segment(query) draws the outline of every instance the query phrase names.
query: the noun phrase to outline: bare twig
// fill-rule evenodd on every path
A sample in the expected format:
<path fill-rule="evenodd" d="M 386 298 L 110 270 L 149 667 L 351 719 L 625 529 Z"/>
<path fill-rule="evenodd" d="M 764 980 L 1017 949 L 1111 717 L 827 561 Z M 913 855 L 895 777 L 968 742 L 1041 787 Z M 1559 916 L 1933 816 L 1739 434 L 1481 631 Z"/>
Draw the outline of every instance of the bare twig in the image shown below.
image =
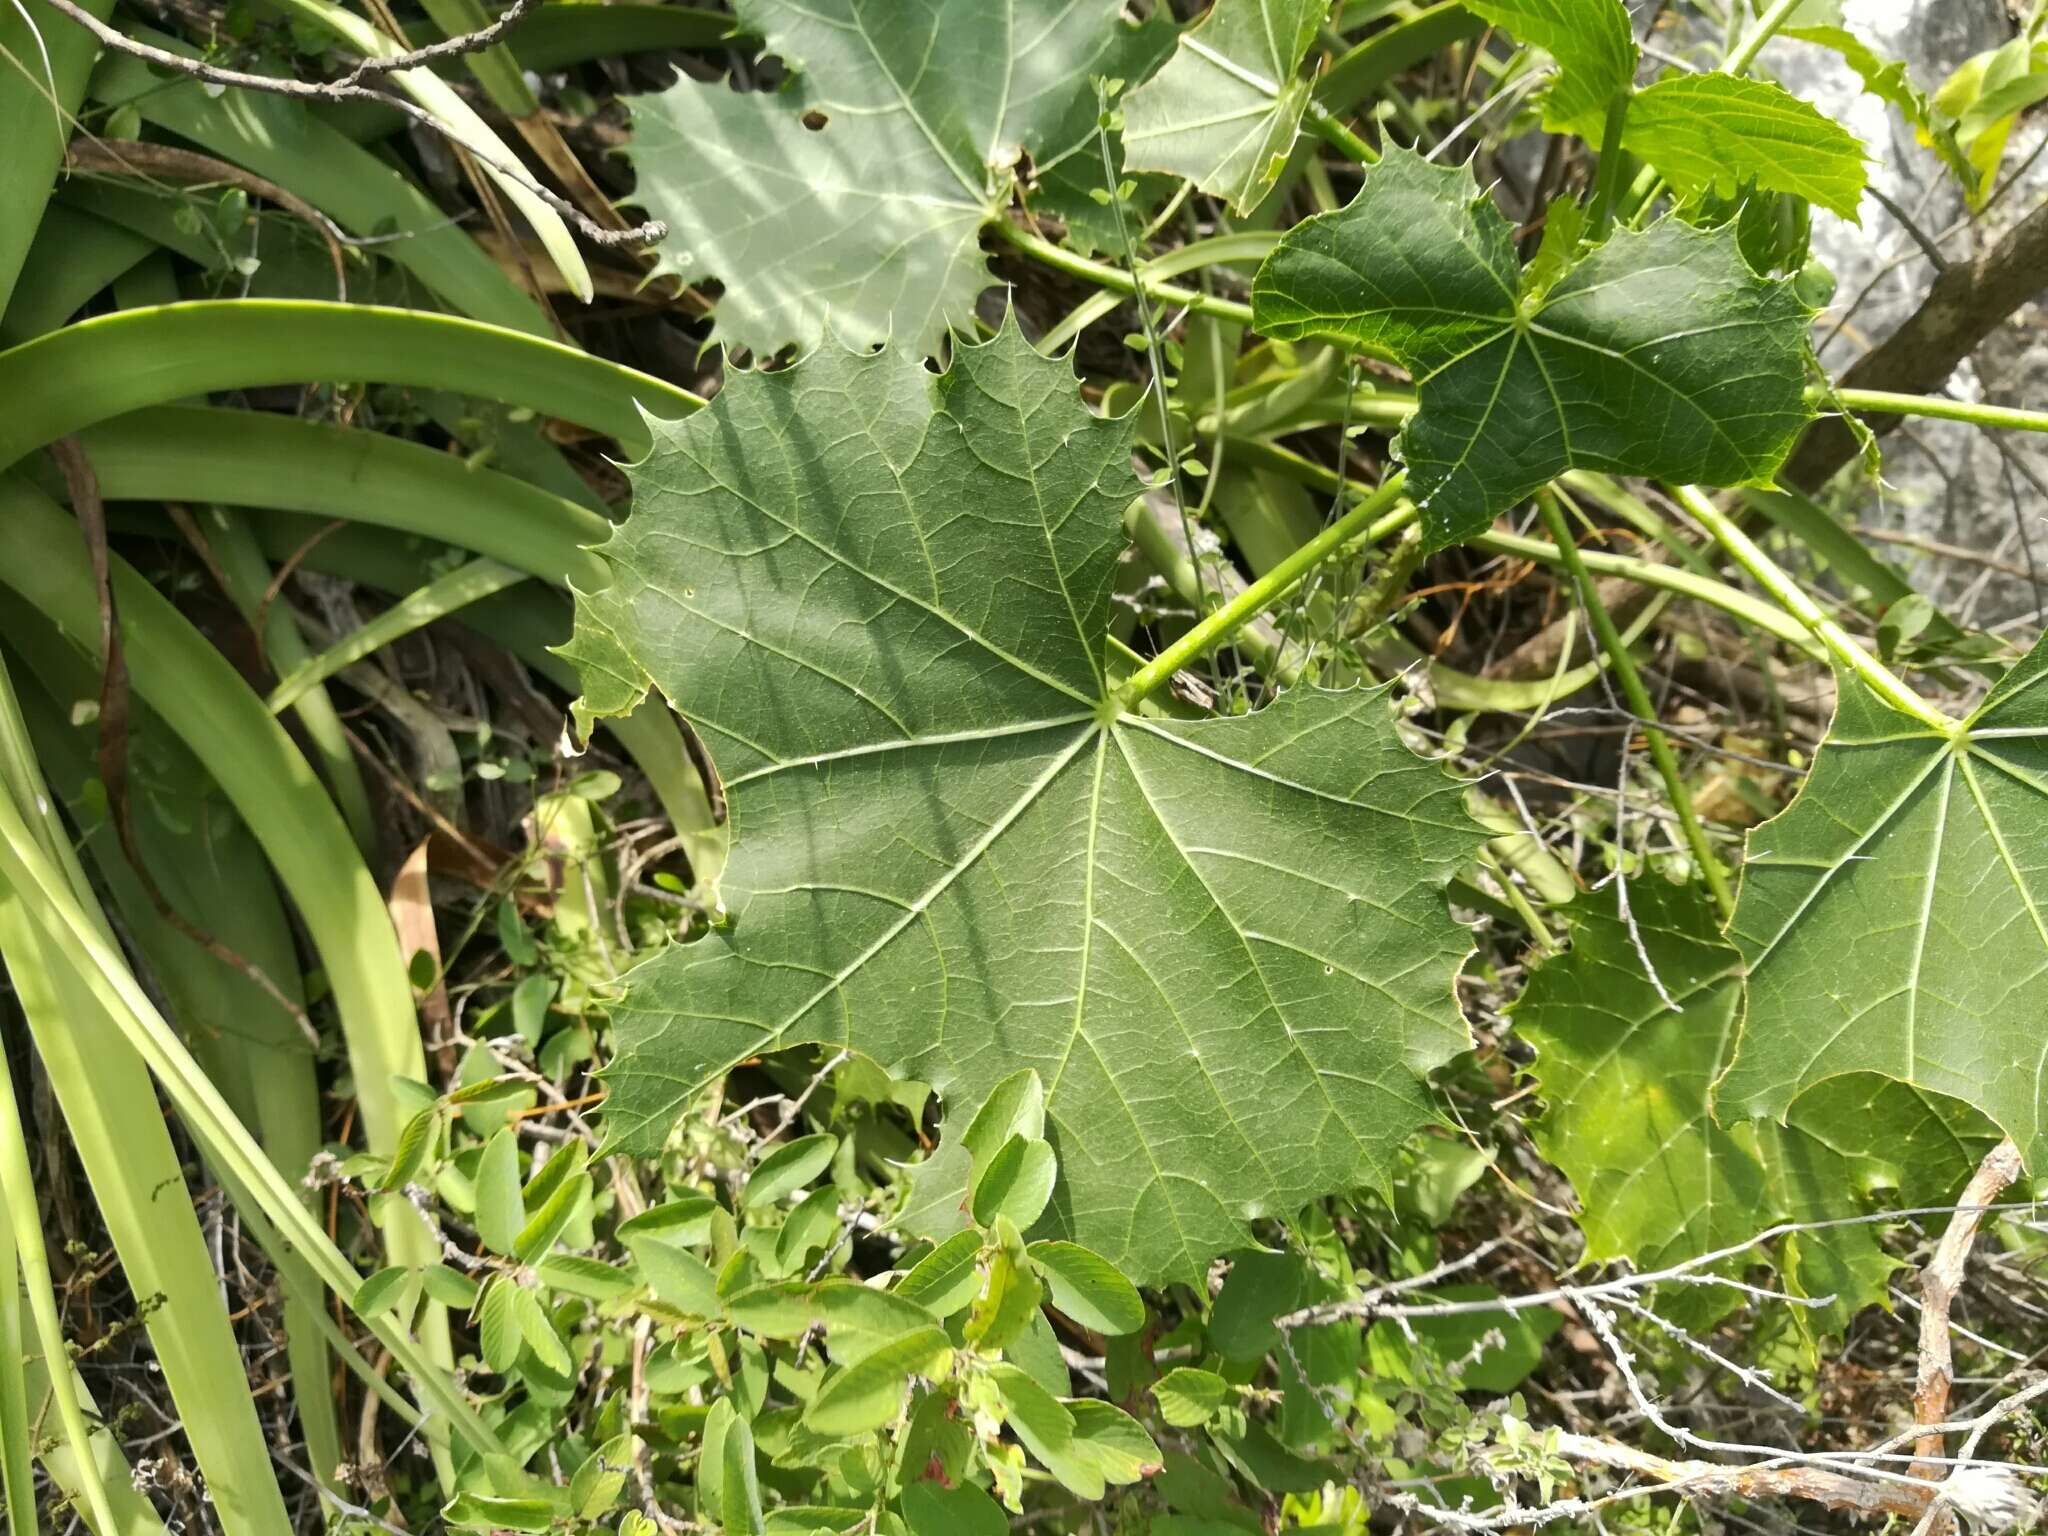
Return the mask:
<path fill-rule="evenodd" d="M 652 243 L 666 237 L 666 225 L 656 219 L 624 229 L 608 228 L 592 219 L 571 201 L 542 185 L 517 164 L 460 137 L 432 113 L 397 95 L 351 83 L 352 77 L 336 82 L 308 82 L 223 68 L 134 40 L 70 0 L 43 0 L 61 14 L 87 30 L 106 47 L 206 83 L 305 100 L 333 102 L 368 101 L 398 111 L 475 157 L 478 161 L 535 196 L 572 223 L 595 245 L 608 248 Z"/>
<path fill-rule="evenodd" d="M 233 186 L 273 203 L 305 222 L 325 242 L 336 280 L 338 301 L 347 301 L 344 248 L 352 238 L 317 208 L 279 184 L 229 163 L 195 151 L 137 140 L 78 139 L 66 146 L 66 165 L 74 171 L 147 178 L 161 177 L 183 183 L 221 183 Z"/>
<path fill-rule="evenodd" d="M 336 84 L 354 87 L 367 75 L 379 75 L 485 51 L 499 42 L 526 17 L 538 0 L 515 0 L 493 23 L 480 29 L 404 52 L 363 59 Z"/>
<path fill-rule="evenodd" d="M 2021 1172 L 2021 1158 L 2014 1143 L 2006 1138 L 1987 1155 L 1961 1195 L 1954 1214 L 1920 1280 L 1922 1306 L 1914 1406 L 1916 1423 L 1926 1427 L 1945 1421 L 1954 1378 L 1949 1313 L 1984 1214 Z M 1920 1435 L 1915 1451 L 1922 1458 L 1940 1457 L 1945 1449 L 1940 1431 L 1931 1430 Z"/>

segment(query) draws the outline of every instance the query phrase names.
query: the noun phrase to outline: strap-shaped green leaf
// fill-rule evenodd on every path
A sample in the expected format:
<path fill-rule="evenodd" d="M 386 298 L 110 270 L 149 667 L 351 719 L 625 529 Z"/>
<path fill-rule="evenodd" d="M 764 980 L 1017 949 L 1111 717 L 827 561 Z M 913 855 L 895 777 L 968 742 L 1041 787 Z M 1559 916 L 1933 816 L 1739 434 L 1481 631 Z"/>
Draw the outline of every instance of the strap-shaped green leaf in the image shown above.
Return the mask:
<path fill-rule="evenodd" d="M 1863 1073 L 1818 1082 L 1789 1108 L 1789 1124 L 1713 1119 L 1710 1088 L 1733 1054 L 1741 1001 L 1741 957 L 1717 933 L 1712 908 L 1701 890 L 1650 877 L 1629 882 L 1626 916 L 1613 887 L 1580 900 L 1572 910 L 1572 948 L 1536 970 L 1513 1012 L 1516 1031 L 1537 1049 L 1532 1072 L 1547 1105 L 1534 1130 L 1541 1150 L 1574 1183 L 1590 1261 L 1626 1258 L 1657 1269 L 1740 1243 L 1781 1221 L 1825 1221 L 1865 1214 L 1867 1193 L 1880 1184 L 1898 1191 L 1905 1206 L 1935 1204 L 1952 1198 L 1997 1133 L 1967 1106 Z M 1853 1310 L 1881 1299 L 1892 1268 L 1874 1226 L 1854 1225 L 1808 1233 L 1786 1260 L 1789 1281 L 1801 1294 L 1837 1296 L 1818 1321 L 1824 1330 L 1839 1328 Z"/>
<path fill-rule="evenodd" d="M 1431 165 L 1410 151 L 1394 149 L 1368 175 L 1351 205 L 1300 224 L 1283 238 L 1256 275 L 1253 303 L 1257 329 L 1276 340 L 1315 336 L 1394 358 L 1416 376 L 1420 406 L 1395 445 L 1409 468 L 1409 492 L 1423 509 L 1427 545 L 1436 549 L 1483 530 L 1493 517 L 1570 467 L 1725 485 L 1767 482 L 1810 415 L 1803 395 L 1807 312 L 1788 283 L 1757 277 L 1742 259 L 1732 229 L 1700 230 L 1670 219 L 1610 237 L 1541 291 L 1527 290 L 1506 220 L 1463 169 Z"/>
<path fill-rule="evenodd" d="M 713 277 L 725 284 L 716 315 L 719 337 L 765 358 L 790 343 L 814 344 L 827 328 L 857 347 L 888 341 L 925 352 L 953 325 L 970 325 L 974 300 L 990 280 L 979 247 L 979 229 L 1004 205 L 1020 153 L 1047 164 L 1094 133 L 1097 104 L 1091 76 L 1121 74 L 1139 31 L 1118 21 L 1119 0 L 939 0 L 911 7 L 889 0 L 740 0 L 737 15 L 798 73 L 780 93 L 741 92 L 688 79 L 634 104 L 635 202 L 671 225 L 661 267 L 695 283 Z"/>
<path fill-rule="evenodd" d="M 2048 797 L 2048 647 L 2037 643 L 1953 737 L 1890 709 L 1854 678 L 1843 676 L 1837 718 L 1800 795 L 1785 813 L 1752 831 L 1731 933 L 1750 974 L 1741 1048 L 1718 1093 L 1728 1112 L 1782 1117 L 1800 1092 L 1845 1072 L 1872 1072 L 1974 1104 L 2016 1141 L 2030 1169 L 2048 1162 Z"/>
<path fill-rule="evenodd" d="M 1273 187 L 1293 145 L 1310 93 L 1298 70 L 1329 8 L 1329 0 L 1219 0 L 1208 14 L 1184 35 L 1163 69 L 1126 99 L 1124 139 L 1126 167 L 1174 173 L 1227 200 L 1242 214 L 1252 211 Z"/>
<path fill-rule="evenodd" d="M 575 657 L 592 645 L 610 668 L 623 656 L 697 725 L 728 777 L 736 852 L 722 888 L 730 926 L 639 967 L 616 1010 L 609 1130 L 626 1147 L 656 1146 L 693 1093 L 739 1058 L 812 1041 L 847 1046 L 940 1089 L 955 1128 L 1006 1078 L 1035 1068 L 1061 1183 L 1035 1234 L 1073 1237 L 1139 1280 L 1198 1277 L 1209 1256 L 1247 1241 L 1246 1221 L 1388 1175 L 1395 1147 L 1430 1115 L 1421 1075 L 1468 1044 L 1450 986 L 1469 944 L 1440 888 L 1479 840 L 1454 781 L 1404 748 L 1382 692 L 1297 690 L 1249 717 L 1180 723 L 1115 711 L 1102 665 L 1125 506 L 1136 493 L 1129 425 L 1091 416 L 1066 363 L 1041 357 L 1010 327 L 933 376 L 906 350 L 857 357 L 832 347 L 781 373 L 741 373 L 635 470 L 636 510 L 603 551 L 613 582 L 579 598 Z"/>

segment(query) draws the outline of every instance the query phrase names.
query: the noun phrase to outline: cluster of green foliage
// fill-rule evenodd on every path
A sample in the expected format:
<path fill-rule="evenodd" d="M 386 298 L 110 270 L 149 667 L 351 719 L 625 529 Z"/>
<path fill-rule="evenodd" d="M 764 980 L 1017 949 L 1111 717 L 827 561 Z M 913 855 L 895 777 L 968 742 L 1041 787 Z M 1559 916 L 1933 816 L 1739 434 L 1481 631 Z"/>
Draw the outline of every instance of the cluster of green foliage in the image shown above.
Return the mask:
<path fill-rule="evenodd" d="M 1927 92 L 1815 3 L 1731 4 L 1720 67 L 1651 78 L 1621 0 L 1219 0 L 1196 16 L 1109 0 L 738 0 L 734 8 L 547 5 L 493 46 L 392 71 L 392 89 L 475 158 L 479 204 L 510 203 L 536 241 L 503 259 L 463 227 L 389 106 L 276 96 L 167 71 L 23 0 L 1 33 L 0 306 L 0 947 L 26 1039 L 84 1172 L 219 1530 L 267 1536 L 295 1523 L 201 1214 L 164 1191 L 217 1183 L 273 1269 L 313 1525 L 559 1532 L 994 1536 L 1011 1529 L 1363 1533 L 1381 1498 L 1454 1509 L 1582 1477 L 1520 1396 L 1564 1319 L 1467 1272 L 1479 1245 L 1535 1167 L 1578 1207 L 1534 1261 L 1695 1268 L 1630 1337 L 1647 1373 L 1685 1359 L 1761 1260 L 1786 1301 L 1733 1324 L 1743 1371 L 1803 1379 L 1901 1266 L 1885 1207 L 1941 1206 L 2003 1137 L 2036 1169 L 2048 1144 L 2038 1019 L 2048 998 L 2048 648 L 2012 657 L 1943 616 L 1775 476 L 1824 413 L 1917 406 L 1835 389 L 1808 342 L 1831 281 L 1808 249 L 1814 213 L 1856 218 L 1869 157 L 1845 128 L 1751 70 L 1768 39 L 1836 52 L 1983 205 L 2019 115 L 2048 93 L 2043 17 Z M 385 833 L 343 695 L 415 722 L 421 706 L 365 658 L 457 622 L 549 683 L 615 765 L 565 773 L 555 742 L 419 722 L 412 801 L 449 842 L 471 799 L 517 792 L 527 846 L 442 922 L 394 932 Z M 0 1467 L 12 1531 L 81 1518 L 97 1536 L 167 1532 L 72 1346 L 21 1094 L 0 1082 Z M 1741 849 L 1713 830 L 1637 668 L 1646 626 L 1683 599 L 1838 677 L 1839 709 L 1796 798 L 1743 781 L 1766 813 Z M 1653 854 L 1610 807 L 1566 812 L 1598 869 L 1572 869 L 1440 748 L 1610 685 L 1644 731 L 1674 837 Z M 592 267 L 490 121 L 510 121 L 556 175 L 573 159 L 529 78 L 592 119 L 591 61 L 675 49 L 782 68 L 770 91 L 688 75 L 627 100 L 629 196 L 670 231 L 644 268 Z M 1400 630 L 1422 562 L 1473 551 L 1553 568 L 1599 654 L 1508 686 L 1423 659 Z M 565 342 L 532 277 L 544 261 L 566 295 L 719 285 L 699 336 L 728 354 L 699 393 Z M 331 0 L 279 0 L 198 39 L 117 17 L 133 42 L 281 79 L 403 46 Z M 1516 227 L 1463 156 L 1454 106 L 1395 84 L 1451 46 L 1504 106 L 1492 136 L 1543 131 L 1584 174 Z M 339 637 L 279 600 L 301 568 L 392 599 Z M 1056 326 L 993 293 L 992 250 L 1073 306 Z M 1630 523 L 1663 559 L 1578 549 L 1587 503 Z M 607 503 L 604 470 L 550 421 L 618 446 L 631 502 Z M 478 0 L 428 0 L 424 37 L 486 26 Z M 145 174 L 57 177 L 92 139 Z M 2036 431 L 2048 416 L 1922 402 L 1930 412 Z M 1624 630 L 1596 573 L 1656 593 Z M 1127 349 L 1066 344 L 1132 305 Z M 1825 604 L 1772 557 L 1786 546 L 1815 558 Z M 1387 434 L 1377 484 L 1352 446 Z M 629 852 L 651 820 L 672 860 Z"/>

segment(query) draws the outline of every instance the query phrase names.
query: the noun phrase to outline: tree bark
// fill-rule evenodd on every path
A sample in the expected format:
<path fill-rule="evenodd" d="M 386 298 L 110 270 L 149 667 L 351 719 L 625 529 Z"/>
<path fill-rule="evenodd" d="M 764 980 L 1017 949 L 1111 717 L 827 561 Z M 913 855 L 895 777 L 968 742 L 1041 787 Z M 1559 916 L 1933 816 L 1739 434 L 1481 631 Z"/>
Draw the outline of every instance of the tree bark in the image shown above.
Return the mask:
<path fill-rule="evenodd" d="M 1920 307 L 1888 338 L 1853 364 L 1839 380 L 1840 387 L 1920 394 L 1938 393 L 1959 364 L 2018 308 L 2048 290 L 2048 203 L 2043 203 L 1984 254 L 1941 271 Z M 1857 455 L 1855 436 L 1838 417 L 1815 422 L 1795 449 L 1780 477 L 1787 483 L 1812 493 Z M 1872 430 L 1882 436 L 1898 424 L 1899 417 L 1874 415 L 1863 418 Z"/>

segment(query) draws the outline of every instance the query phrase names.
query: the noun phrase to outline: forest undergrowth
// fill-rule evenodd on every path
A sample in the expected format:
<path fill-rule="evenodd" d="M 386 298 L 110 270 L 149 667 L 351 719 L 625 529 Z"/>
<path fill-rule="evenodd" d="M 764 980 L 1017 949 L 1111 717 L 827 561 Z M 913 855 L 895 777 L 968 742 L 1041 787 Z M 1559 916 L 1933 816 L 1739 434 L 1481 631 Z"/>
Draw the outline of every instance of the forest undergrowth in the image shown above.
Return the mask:
<path fill-rule="evenodd" d="M 2035 1201 L 2048 1147 L 2048 731 L 2031 442 L 2048 410 L 1974 390 L 1971 354 L 2041 326 L 2048 10 L 1996 5 L 2001 42 L 1922 80 L 1828 0 L 740 0 L 723 7 L 565 0 L 13 0 L 0 17 L 0 1483 L 12 1532 L 514 1531 L 885 1536 L 1569 1531 L 2001 1533 L 2031 1525 L 2048 1470 L 2048 1228 Z M 1901 466 L 1939 421 L 2004 444 L 2015 534 L 1992 550 L 1905 529 Z M 1887 108 L 1932 191 L 1906 209 L 1844 123 L 1777 82 L 1819 59 Z M 1905 253 L 1857 290 L 1823 259 L 1856 237 Z M 1916 302 L 1886 334 L 1864 319 L 1905 270 Z"/>

